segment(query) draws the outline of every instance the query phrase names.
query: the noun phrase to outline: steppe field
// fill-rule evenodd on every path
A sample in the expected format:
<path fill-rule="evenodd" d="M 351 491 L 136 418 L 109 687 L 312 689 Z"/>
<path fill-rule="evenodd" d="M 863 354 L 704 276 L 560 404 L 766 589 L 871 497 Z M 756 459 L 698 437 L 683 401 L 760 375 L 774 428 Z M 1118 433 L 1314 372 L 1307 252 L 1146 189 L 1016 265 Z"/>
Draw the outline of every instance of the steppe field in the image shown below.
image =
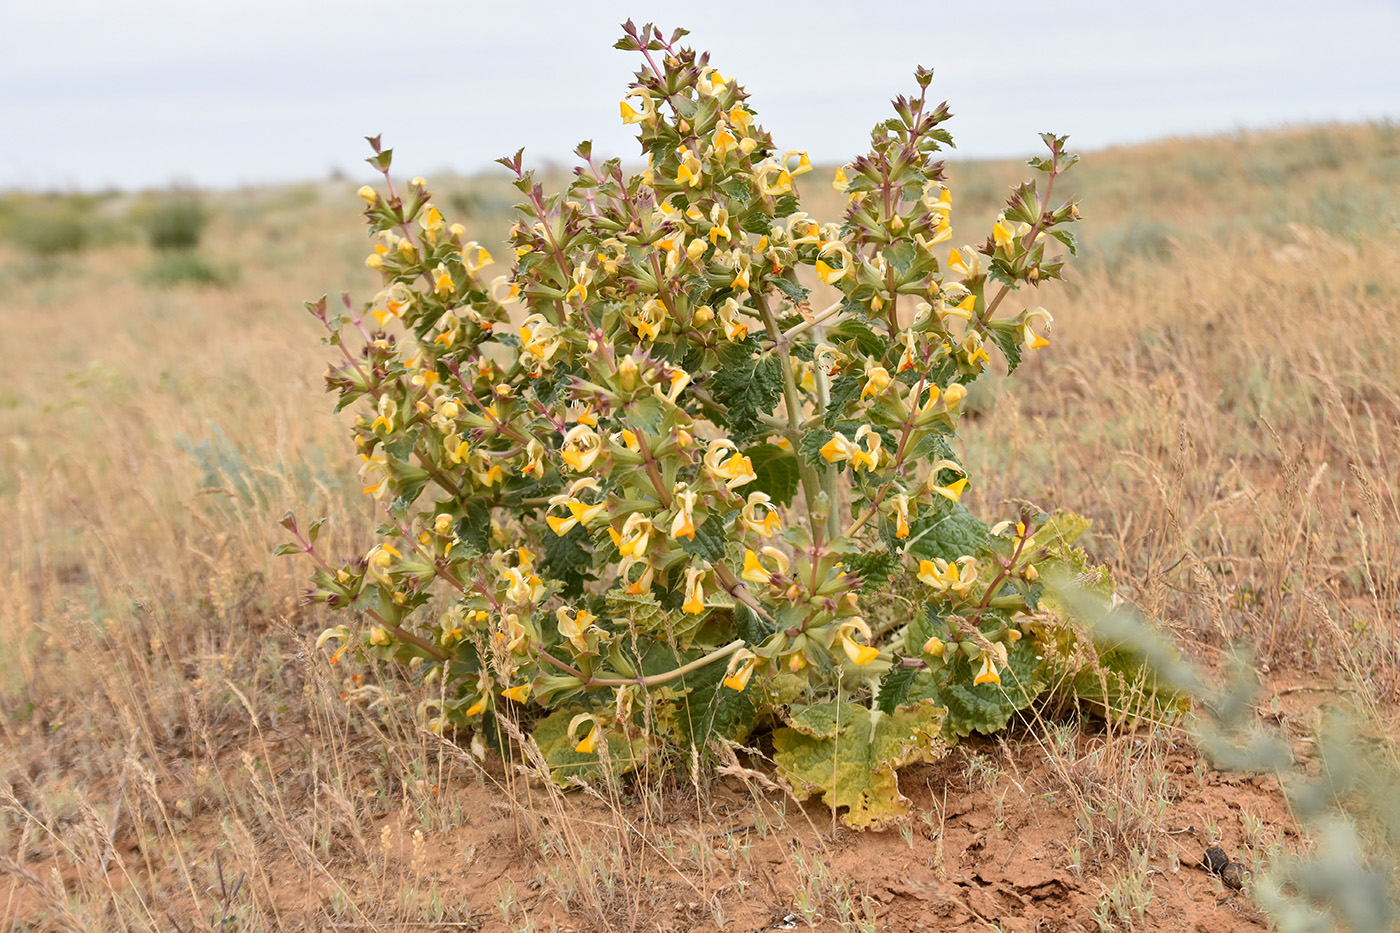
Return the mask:
<path fill-rule="evenodd" d="M 764 748 L 644 781 L 617 780 L 564 796 L 521 764 L 485 759 L 420 727 L 421 690 L 403 670 L 329 663 L 315 636 L 344 619 L 299 604 L 310 564 L 273 556 L 284 511 L 327 518 L 326 551 L 363 551 L 377 521 L 322 376 L 331 355 L 303 299 L 375 293 L 355 181 L 197 194 L 173 193 L 0 197 L 0 529 L 0 931 L 370 930 L 595 931 L 918 930 L 1260 930 L 1276 928 L 1259 906 L 1277 860 L 1294 854 L 1345 863 L 1343 835 L 1393 871 L 1400 818 L 1353 811 L 1355 836 L 1325 831 L 1284 792 L 1341 767 L 1317 758 L 1347 710 L 1374 775 L 1395 774 L 1400 664 L 1400 125 L 1372 124 L 1231 135 L 1088 153 L 1063 184 L 1081 199 L 1083 248 L 1064 286 L 1046 294 L 1054 337 L 1011 381 L 979 381 L 963 436 L 973 512 L 992 519 L 1011 498 L 1091 516 L 1090 554 L 1112 566 L 1121 593 L 1214 682 L 1235 678 L 1234 717 L 1281 739 L 1288 758 L 1278 769 L 1229 770 L 1202 751 L 1199 725 L 1221 711 L 1205 704 L 1177 723 L 1107 721 L 1072 709 L 1034 708 L 1000 738 L 963 741 L 944 759 L 903 772 L 916 815 L 892 831 L 855 834 L 818 804 L 797 805 L 778 787 Z M 515 193 L 500 179 L 433 177 L 434 153 L 397 152 L 395 170 L 425 175 L 443 212 L 498 255 Z M 1023 163 L 951 163 L 955 242 L 980 241 Z M 153 250 L 149 235 L 163 224 L 199 234 L 195 248 Z M 809 175 L 820 219 L 834 219 L 841 197 Z M 1202 865 L 1212 845 L 1243 866 L 1220 877 Z M 1253 668 L 1231 673 L 1232 646 L 1248 651 Z"/>

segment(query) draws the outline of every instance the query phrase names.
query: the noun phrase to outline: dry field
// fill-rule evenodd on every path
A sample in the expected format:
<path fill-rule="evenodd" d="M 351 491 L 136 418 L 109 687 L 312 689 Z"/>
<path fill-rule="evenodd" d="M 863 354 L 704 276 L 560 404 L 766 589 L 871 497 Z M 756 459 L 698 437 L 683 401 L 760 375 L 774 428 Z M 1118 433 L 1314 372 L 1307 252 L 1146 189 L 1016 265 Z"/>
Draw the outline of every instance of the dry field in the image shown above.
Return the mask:
<path fill-rule="evenodd" d="M 564 797 L 531 779 L 531 762 L 484 763 L 417 727 L 417 689 L 396 671 L 331 667 L 312 643 L 329 619 L 297 604 L 309 566 L 272 555 L 282 511 L 328 516 L 328 550 L 364 550 L 376 524 L 320 379 L 328 354 L 301 300 L 346 289 L 371 294 L 354 184 L 341 182 L 205 195 L 211 218 L 197 262 L 156 258 L 134 230 L 149 198 L 0 199 L 0 519 L 7 558 L 0 571 L 0 930 L 871 930 L 1265 930 L 1263 914 L 1198 864 L 1212 843 L 1259 870 L 1271 853 L 1311 848 L 1275 777 L 1216 771 L 1198 750 L 1189 724 L 1129 729 L 1044 709 L 997 740 L 967 741 L 941 762 L 906 771 L 918 815 L 896 831 L 859 835 L 834 827 L 829 812 L 785 799 L 761 753 Z M 1089 154 L 1067 181 L 1083 199 L 1085 248 L 1067 286 L 1043 298 L 1055 315 L 1053 342 L 1010 380 L 982 387 L 963 443 L 976 485 L 964 501 L 986 517 L 1015 497 L 1093 517 L 1092 553 L 1113 565 L 1122 593 L 1165 629 L 1184 654 L 1218 675 L 1229 644 L 1251 648 L 1260 669 L 1255 717 L 1281 732 L 1306 771 L 1327 703 L 1349 706 L 1393 724 L 1400 680 L 1400 126 L 1384 124 L 1170 142 Z M 957 163 L 952 169 L 955 232 L 980 241 L 1002 193 L 1024 166 Z M 487 243 L 503 235 L 512 192 L 499 182 L 431 178 L 447 211 Z M 87 240 L 68 252 L 53 217 L 66 218 Z M 399 165 L 430 164 L 434 153 L 398 153 Z"/>

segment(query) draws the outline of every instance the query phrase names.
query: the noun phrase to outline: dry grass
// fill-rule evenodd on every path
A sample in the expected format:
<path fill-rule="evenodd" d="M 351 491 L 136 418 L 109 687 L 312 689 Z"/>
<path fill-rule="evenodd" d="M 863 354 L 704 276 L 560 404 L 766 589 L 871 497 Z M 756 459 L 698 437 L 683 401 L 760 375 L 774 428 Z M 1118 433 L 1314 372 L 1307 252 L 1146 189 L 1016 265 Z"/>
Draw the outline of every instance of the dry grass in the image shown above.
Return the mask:
<path fill-rule="evenodd" d="M 308 643 L 329 620 L 297 605 L 307 567 L 271 556 L 282 510 L 329 516 L 328 551 L 361 549 L 374 524 L 319 380 L 327 355 L 299 301 L 349 285 L 369 291 L 355 200 L 347 185 L 319 185 L 214 198 L 205 254 L 242 272 L 237 289 L 159 289 L 141 284 L 151 256 L 128 236 L 74 254 L 34 258 L 17 246 L 0 246 L 7 367 L 0 381 L 0 525 L 8 531 L 0 611 L 0 903 L 0 929 L 138 930 L 355 928 L 586 929 L 721 928 L 763 903 L 834 929 L 876 929 L 883 902 L 857 869 L 876 856 L 765 788 L 761 759 L 733 759 L 720 785 L 695 785 L 685 773 L 566 797 L 527 779 L 532 760 L 485 766 L 415 727 L 416 690 L 389 671 L 331 669 Z M 1242 640 L 1269 666 L 1333 677 L 1377 704 L 1400 698 L 1400 340 L 1394 324 L 1400 311 L 1400 130 L 1381 125 L 1163 144 L 1091 155 L 1077 172 L 1085 210 L 1085 255 L 1069 286 L 1041 300 L 1056 314 L 1053 348 L 974 396 L 983 413 L 966 431 L 976 511 L 991 517 L 1013 496 L 1094 516 L 1093 551 L 1112 564 L 1122 589 L 1199 658 Z M 1162 738 L 1112 734 L 1089 739 L 1063 724 L 1027 732 L 956 788 L 1013 803 L 1027 794 L 1065 803 L 1079 834 L 1061 858 L 1103 881 L 1090 891 L 1110 924 L 1132 924 L 1153 866 L 1166 857 L 1170 789 Z M 1014 164 L 954 165 L 955 230 L 984 229 L 999 191 L 1021 174 Z M 948 782 L 931 773 L 923 820 L 906 827 L 910 853 L 938 879 L 950 878 Z M 483 241 L 498 239 L 503 223 L 500 186 L 456 182 Z M 118 230 L 130 203 L 82 203 L 98 225 Z M 1017 768 L 1021 752 L 1052 763 L 1033 780 Z M 995 918 L 967 899 L 968 923 Z"/>

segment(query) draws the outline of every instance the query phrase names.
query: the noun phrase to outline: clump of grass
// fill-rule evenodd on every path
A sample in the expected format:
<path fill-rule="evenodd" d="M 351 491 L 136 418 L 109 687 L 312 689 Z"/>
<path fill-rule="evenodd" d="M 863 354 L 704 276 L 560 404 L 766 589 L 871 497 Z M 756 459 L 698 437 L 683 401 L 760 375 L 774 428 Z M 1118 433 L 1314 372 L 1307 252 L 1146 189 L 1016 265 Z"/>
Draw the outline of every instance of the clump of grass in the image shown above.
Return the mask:
<path fill-rule="evenodd" d="M 189 193 L 175 193 L 166 196 L 141 212 L 140 225 L 144 228 L 149 246 L 158 251 L 193 250 L 199 246 L 210 218 L 208 211 L 196 195 Z"/>

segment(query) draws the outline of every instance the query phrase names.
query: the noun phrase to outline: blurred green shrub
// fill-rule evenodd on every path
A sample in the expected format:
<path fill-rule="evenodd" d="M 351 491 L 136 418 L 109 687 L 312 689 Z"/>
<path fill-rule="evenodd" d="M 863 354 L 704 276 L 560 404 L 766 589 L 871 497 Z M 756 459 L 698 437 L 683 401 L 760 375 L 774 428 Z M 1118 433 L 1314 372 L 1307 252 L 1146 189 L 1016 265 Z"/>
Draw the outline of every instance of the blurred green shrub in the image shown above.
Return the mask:
<path fill-rule="evenodd" d="M 167 196 L 142 210 L 138 222 L 144 228 L 149 245 L 154 249 L 162 251 L 192 250 L 198 247 L 209 220 L 209 213 L 196 195 L 189 193 L 176 193 Z"/>

